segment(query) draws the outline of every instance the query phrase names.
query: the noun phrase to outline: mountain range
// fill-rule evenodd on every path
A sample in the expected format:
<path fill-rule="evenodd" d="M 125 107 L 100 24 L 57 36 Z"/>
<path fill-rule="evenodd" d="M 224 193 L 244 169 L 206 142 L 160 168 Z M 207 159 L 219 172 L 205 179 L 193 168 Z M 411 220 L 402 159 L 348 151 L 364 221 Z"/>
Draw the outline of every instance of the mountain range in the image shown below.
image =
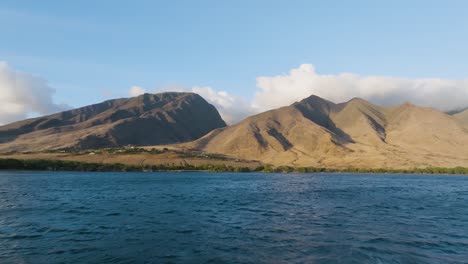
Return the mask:
<path fill-rule="evenodd" d="M 394 168 L 427 167 L 436 166 L 441 167 L 468 166 L 468 123 L 433 109 L 407 104 L 386 108 L 380 107 L 358 98 L 342 103 L 336 104 L 316 96 L 312 96 L 297 103 L 250 117 L 235 125 L 215 130 L 197 141 L 184 145 L 185 147 L 209 152 L 218 153 L 244 158 L 254 158 L 270 164 L 279 165 L 337 167 L 371 167 Z"/>
<path fill-rule="evenodd" d="M 468 166 L 468 110 L 451 115 L 433 109 L 416 106 L 408 103 L 392 107 L 381 107 L 359 98 L 341 103 L 334 103 L 316 96 L 311 96 L 299 102 L 252 116 L 234 125 L 226 126 L 215 107 L 195 93 L 172 93 L 146 94 L 137 97 L 112 100 L 48 116 L 30 119 L 0 127 L 0 153 L 67 149 L 89 149 L 128 146 L 169 146 L 176 149 L 214 153 L 246 160 L 257 160 L 266 164 L 295 166 L 389 168 L 437 167 Z"/>
<path fill-rule="evenodd" d="M 117 147 L 129 145 L 150 145 L 169 144 L 194 140 L 204 135 L 214 129 L 226 126 L 215 107 L 205 101 L 201 96 L 191 93 L 170 93 L 146 94 L 137 97 L 111 100 L 96 104 L 47 116 L 25 120 L 0 127 L 0 152 L 38 151 L 56 149 L 88 149 L 110 147 Z"/>

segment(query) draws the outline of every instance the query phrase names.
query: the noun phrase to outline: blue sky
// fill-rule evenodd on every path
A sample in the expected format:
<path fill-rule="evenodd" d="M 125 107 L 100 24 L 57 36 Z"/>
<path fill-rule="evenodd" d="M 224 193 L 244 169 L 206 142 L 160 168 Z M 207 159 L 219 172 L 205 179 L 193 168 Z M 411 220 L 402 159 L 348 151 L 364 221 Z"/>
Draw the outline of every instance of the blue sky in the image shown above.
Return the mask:
<path fill-rule="evenodd" d="M 253 98 L 258 90 L 257 77 L 285 74 L 303 64 L 313 64 L 318 73 L 332 75 L 349 72 L 362 76 L 383 76 L 405 78 L 439 78 L 462 81 L 468 77 L 468 1 L 266 1 L 105 1 L 40 1 L 2 0 L 0 4 L 0 61 L 6 61 L 10 68 L 42 77 L 55 89 L 54 102 L 80 106 L 111 98 L 128 96 L 129 87 L 140 86 L 149 92 L 174 86 L 187 87 L 200 86 L 226 92 L 247 102 Z"/>

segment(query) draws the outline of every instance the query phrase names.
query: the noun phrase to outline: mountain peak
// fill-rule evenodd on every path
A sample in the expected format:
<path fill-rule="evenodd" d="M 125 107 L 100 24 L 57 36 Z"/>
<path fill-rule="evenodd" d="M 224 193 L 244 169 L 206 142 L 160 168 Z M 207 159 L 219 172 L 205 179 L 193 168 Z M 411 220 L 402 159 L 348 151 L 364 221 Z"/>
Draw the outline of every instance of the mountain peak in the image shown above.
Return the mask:
<path fill-rule="evenodd" d="M 308 104 L 329 104 L 334 105 L 334 103 L 327 100 L 323 98 L 316 95 L 312 95 L 308 97 L 304 99 L 303 99 L 297 103 Z"/>
<path fill-rule="evenodd" d="M 361 98 L 354 98 L 344 103 L 335 104 L 317 96 L 313 95 L 287 107 L 283 107 L 259 114 L 254 119 L 249 118 L 233 126 L 220 129 L 190 144 L 194 149 L 233 156 L 247 159 L 251 158 L 275 165 L 341 167 L 385 167 L 400 168 L 428 166 L 454 167 L 468 164 L 464 157 L 468 157 L 468 126 L 438 111 L 413 105 L 408 103 L 396 107 L 388 108 L 377 106 Z"/>
<path fill-rule="evenodd" d="M 348 103 L 353 102 L 367 103 L 369 102 L 361 98 L 357 97 L 354 97 L 348 101 Z"/>
<path fill-rule="evenodd" d="M 199 138 L 214 129 L 226 126 L 215 107 L 198 95 L 193 93 L 165 92 L 167 93 L 151 94 L 147 93 L 136 97 L 110 100 L 104 102 L 75 109 L 47 116 L 27 120 L 0 127 L 0 151 L 17 151 L 68 148 L 88 148 L 115 147 L 127 145 L 147 145 L 166 144 L 190 141 Z"/>

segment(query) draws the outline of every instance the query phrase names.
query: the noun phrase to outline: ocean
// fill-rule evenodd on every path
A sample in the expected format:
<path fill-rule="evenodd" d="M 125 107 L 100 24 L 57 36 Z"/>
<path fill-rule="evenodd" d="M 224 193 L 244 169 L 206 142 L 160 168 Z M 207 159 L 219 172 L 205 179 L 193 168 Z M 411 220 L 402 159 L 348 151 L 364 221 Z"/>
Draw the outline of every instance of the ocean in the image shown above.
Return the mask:
<path fill-rule="evenodd" d="M 194 172 L 174 173 L 112 173 L 2 171 L 0 175 L 0 263 L 284 263 L 468 263 L 468 177 L 452 175 L 309 174 L 215 173 Z"/>

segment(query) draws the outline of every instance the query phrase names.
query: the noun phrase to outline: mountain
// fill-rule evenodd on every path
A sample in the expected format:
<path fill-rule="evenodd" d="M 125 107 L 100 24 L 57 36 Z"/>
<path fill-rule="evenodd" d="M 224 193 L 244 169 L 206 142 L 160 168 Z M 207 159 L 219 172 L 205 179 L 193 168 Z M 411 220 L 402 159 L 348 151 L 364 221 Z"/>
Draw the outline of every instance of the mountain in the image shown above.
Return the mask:
<path fill-rule="evenodd" d="M 289 106 L 265 112 L 248 118 L 233 126 L 217 129 L 200 139 L 182 146 L 186 148 L 234 156 L 247 159 L 255 159 L 275 165 L 338 167 L 373 167 L 396 168 L 429 167 L 433 166 L 442 167 L 468 166 L 468 125 L 455 118 L 432 109 L 408 104 L 387 108 L 376 106 L 362 99 L 356 98 L 344 103 L 336 104 L 316 96 L 312 96 Z"/>
<path fill-rule="evenodd" d="M 177 143 L 191 141 L 201 137 L 214 129 L 226 126 L 216 109 L 197 94 L 168 92 L 170 93 L 146 94 L 137 97 L 111 100 L 96 104 L 43 117 L 25 120 L 0 127 L 0 152 L 25 151 L 35 151 L 39 150 L 73 148 L 81 149 L 111 147 L 130 145 L 151 145 Z"/>
<path fill-rule="evenodd" d="M 453 116 L 464 121 L 468 123 L 468 108 L 463 111 L 455 114 Z"/>

